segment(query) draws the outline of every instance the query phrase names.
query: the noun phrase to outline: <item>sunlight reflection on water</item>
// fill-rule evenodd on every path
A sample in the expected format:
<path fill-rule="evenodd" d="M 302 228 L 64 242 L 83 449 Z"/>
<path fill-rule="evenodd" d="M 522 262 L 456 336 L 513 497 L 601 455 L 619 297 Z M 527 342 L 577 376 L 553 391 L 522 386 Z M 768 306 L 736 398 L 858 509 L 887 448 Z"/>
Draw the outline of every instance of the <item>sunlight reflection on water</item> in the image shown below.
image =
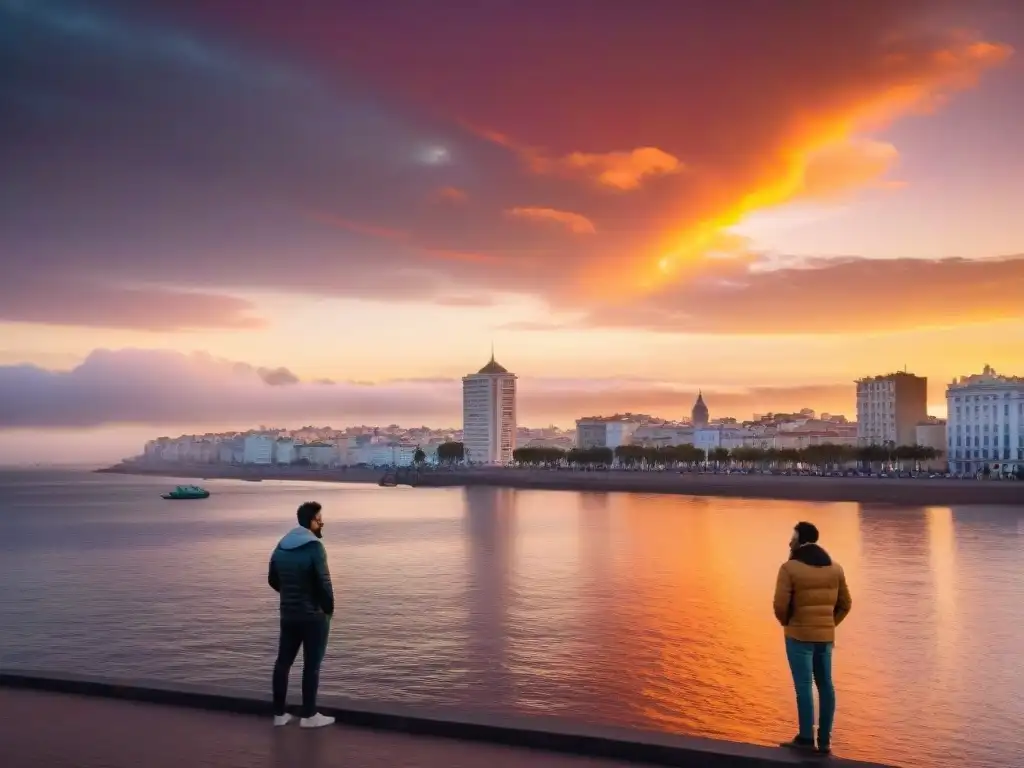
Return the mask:
<path fill-rule="evenodd" d="M 300 502 L 314 497 L 324 503 L 325 533 L 340 604 L 322 677 L 324 691 L 359 698 L 540 714 L 767 743 L 793 735 L 795 708 L 779 630 L 769 609 L 774 578 L 794 521 L 812 518 L 823 531 L 823 543 L 846 569 L 854 595 L 854 610 L 835 647 L 839 708 L 834 746 L 846 756 L 919 766 L 1011 766 L 1024 748 L 1018 725 L 1024 712 L 1024 671 L 1015 663 L 1024 635 L 1023 509 L 899 508 L 638 495 L 473 489 L 388 489 L 320 484 L 205 481 L 214 496 L 202 502 L 164 502 L 157 495 L 175 480 L 38 472 L 0 475 L 0 604 L 0 662 L 6 668 L 28 668 L 252 689 L 266 685 L 276 641 L 276 597 L 266 585 L 266 559 Z"/>

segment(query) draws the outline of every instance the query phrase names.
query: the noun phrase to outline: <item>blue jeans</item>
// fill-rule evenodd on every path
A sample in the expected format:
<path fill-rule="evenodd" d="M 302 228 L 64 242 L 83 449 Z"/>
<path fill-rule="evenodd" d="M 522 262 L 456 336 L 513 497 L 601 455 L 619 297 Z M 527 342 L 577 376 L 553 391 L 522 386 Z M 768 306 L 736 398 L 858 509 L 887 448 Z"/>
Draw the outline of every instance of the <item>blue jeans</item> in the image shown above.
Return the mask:
<path fill-rule="evenodd" d="M 785 641 L 787 656 L 795 687 L 799 722 L 799 739 L 814 741 L 814 704 L 812 684 L 817 687 L 819 700 L 818 743 L 824 746 L 829 746 L 836 708 L 835 691 L 832 679 L 832 661 L 833 643 L 799 641 L 787 637 Z"/>

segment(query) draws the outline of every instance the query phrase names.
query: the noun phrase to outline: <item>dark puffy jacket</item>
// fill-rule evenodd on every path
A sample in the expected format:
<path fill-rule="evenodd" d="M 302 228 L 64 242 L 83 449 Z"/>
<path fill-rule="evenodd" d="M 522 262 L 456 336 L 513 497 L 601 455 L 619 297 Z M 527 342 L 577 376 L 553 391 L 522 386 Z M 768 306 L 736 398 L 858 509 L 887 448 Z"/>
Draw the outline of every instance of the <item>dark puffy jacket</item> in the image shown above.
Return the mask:
<path fill-rule="evenodd" d="M 270 559 L 268 581 L 271 587 L 280 594 L 280 605 L 281 617 L 285 619 L 299 619 L 323 615 L 332 616 L 334 611 L 334 593 L 324 545 L 310 530 L 297 526 L 282 538 Z"/>

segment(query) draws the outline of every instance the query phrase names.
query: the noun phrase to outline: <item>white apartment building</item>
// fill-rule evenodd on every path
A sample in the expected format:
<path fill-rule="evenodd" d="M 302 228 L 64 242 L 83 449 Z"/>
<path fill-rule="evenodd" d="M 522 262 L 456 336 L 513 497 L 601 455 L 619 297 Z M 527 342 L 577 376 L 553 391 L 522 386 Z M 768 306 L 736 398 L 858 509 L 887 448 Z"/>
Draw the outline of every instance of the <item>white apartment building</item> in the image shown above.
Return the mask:
<path fill-rule="evenodd" d="M 297 457 L 296 444 L 294 439 L 281 437 L 277 439 L 274 449 L 274 463 L 278 464 L 287 465 L 293 463 Z"/>
<path fill-rule="evenodd" d="M 416 445 L 387 442 L 373 442 L 360 445 L 355 451 L 356 464 L 365 464 L 377 467 L 389 466 L 394 467 L 407 467 L 412 465 L 417 447 Z M 434 456 L 436 461 L 436 447 L 434 448 Z"/>
<path fill-rule="evenodd" d="M 264 434 L 249 434 L 244 437 L 243 448 L 243 463 L 268 465 L 273 462 L 274 447 L 276 440 L 275 436 Z"/>
<path fill-rule="evenodd" d="M 632 443 L 634 435 L 642 424 L 638 421 L 625 416 L 613 416 L 609 417 L 590 417 L 576 420 L 576 447 L 581 449 L 600 448 L 608 448 L 613 450 L 618 447 Z"/>
<path fill-rule="evenodd" d="M 650 447 L 681 445 L 694 443 L 694 427 L 687 425 L 659 424 L 652 424 L 639 427 L 632 435 L 633 443 Z"/>
<path fill-rule="evenodd" d="M 463 439 L 467 461 L 476 464 L 506 464 L 511 462 L 516 445 L 517 420 L 516 403 L 516 376 L 496 362 L 492 353 L 490 361 L 479 372 L 463 377 Z"/>
<path fill-rule="evenodd" d="M 339 463 L 338 451 L 336 446 L 329 443 L 316 441 L 309 443 L 298 443 L 295 447 L 296 459 L 308 461 L 310 464 L 318 466 L 333 466 Z"/>
<path fill-rule="evenodd" d="M 858 442 L 863 445 L 882 445 L 886 443 L 897 445 L 914 445 L 916 438 L 916 426 L 927 419 L 927 379 L 903 371 L 890 374 L 864 378 L 857 381 L 857 408 Z"/>
<path fill-rule="evenodd" d="M 218 462 L 226 464 L 236 464 L 243 463 L 244 459 L 244 440 L 241 438 L 229 438 L 221 441 L 218 446 Z"/>
<path fill-rule="evenodd" d="M 359 441 L 353 437 L 342 437 L 335 440 L 336 463 L 341 466 L 351 466 L 359 464 L 360 460 L 358 451 Z"/>
<path fill-rule="evenodd" d="M 948 385 L 946 394 L 947 406 L 946 441 L 950 472 L 971 474 L 983 471 L 986 467 L 993 473 L 1012 473 L 1024 465 L 1024 377 L 1002 376 L 986 365 L 981 374 L 963 376 Z"/>

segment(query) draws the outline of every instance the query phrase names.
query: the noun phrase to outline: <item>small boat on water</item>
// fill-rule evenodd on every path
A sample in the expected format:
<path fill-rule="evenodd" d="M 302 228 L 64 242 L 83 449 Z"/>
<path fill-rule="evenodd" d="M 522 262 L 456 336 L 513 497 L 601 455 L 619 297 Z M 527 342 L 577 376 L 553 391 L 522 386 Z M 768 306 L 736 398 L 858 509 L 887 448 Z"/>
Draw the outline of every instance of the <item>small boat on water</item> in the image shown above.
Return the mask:
<path fill-rule="evenodd" d="M 175 489 L 162 495 L 162 499 L 177 500 L 204 499 L 210 497 L 210 492 L 197 486 L 177 486 Z"/>

